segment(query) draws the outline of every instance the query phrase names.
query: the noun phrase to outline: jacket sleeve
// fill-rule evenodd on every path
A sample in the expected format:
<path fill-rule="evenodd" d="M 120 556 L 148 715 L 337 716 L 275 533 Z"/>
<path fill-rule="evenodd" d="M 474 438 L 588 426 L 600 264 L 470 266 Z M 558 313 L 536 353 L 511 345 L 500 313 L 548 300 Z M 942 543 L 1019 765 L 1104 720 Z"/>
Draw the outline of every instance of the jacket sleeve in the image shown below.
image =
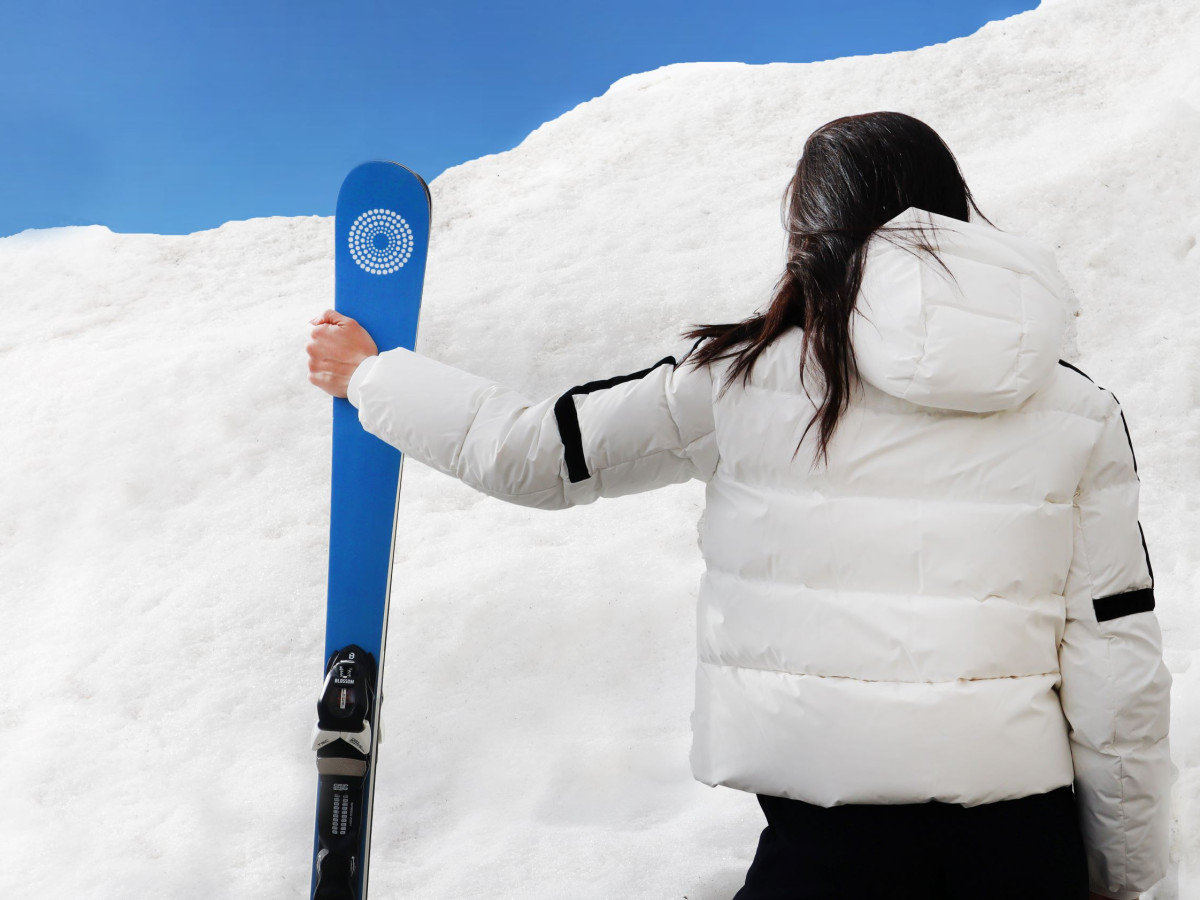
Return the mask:
<path fill-rule="evenodd" d="M 1153 576 L 1138 516 L 1139 482 L 1134 455 L 1121 409 L 1114 396 L 1105 391 L 1110 407 L 1074 498 L 1073 556 L 1066 584 L 1067 615 L 1059 654 L 1061 677 L 1060 698 L 1069 726 L 1077 795 L 1092 891 L 1121 900 L 1131 900 L 1160 880 L 1167 870 L 1169 845 L 1169 790 L 1175 774 L 1168 747 L 1170 675 L 1163 661 L 1160 628 L 1154 611 Z"/>
<path fill-rule="evenodd" d="M 698 478 L 710 479 L 716 464 L 711 377 L 707 368 L 696 368 L 669 357 L 641 372 L 584 385 L 535 403 L 511 389 L 400 347 L 363 361 L 351 379 L 348 399 L 357 407 L 362 427 L 408 455 L 491 496 L 520 505 L 557 509 Z"/>

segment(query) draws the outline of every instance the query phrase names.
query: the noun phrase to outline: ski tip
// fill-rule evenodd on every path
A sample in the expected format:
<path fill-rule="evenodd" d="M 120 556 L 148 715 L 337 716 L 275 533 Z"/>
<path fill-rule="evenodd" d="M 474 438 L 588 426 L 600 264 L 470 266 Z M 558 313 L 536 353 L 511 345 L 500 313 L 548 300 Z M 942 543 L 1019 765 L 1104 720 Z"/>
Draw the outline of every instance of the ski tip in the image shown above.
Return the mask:
<path fill-rule="evenodd" d="M 432 205 L 431 192 L 428 183 L 421 175 L 411 168 L 393 160 L 387 159 L 376 159 L 359 165 L 366 165 L 374 163 L 380 163 L 395 166 L 402 169 L 418 181 L 424 190 L 427 203 L 431 211 Z"/>

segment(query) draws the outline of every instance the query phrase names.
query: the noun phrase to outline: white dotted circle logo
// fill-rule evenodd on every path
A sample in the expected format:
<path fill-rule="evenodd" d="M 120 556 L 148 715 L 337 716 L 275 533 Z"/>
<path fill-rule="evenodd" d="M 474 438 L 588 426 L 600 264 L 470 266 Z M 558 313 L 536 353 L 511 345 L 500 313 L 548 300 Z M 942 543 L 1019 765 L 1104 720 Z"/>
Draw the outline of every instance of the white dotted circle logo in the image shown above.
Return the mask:
<path fill-rule="evenodd" d="M 364 270 L 375 275 L 385 275 L 396 271 L 405 265 L 411 256 L 414 242 L 411 228 L 402 216 L 388 209 L 371 209 L 361 214 L 351 226 L 349 234 L 349 247 L 353 260 Z"/>

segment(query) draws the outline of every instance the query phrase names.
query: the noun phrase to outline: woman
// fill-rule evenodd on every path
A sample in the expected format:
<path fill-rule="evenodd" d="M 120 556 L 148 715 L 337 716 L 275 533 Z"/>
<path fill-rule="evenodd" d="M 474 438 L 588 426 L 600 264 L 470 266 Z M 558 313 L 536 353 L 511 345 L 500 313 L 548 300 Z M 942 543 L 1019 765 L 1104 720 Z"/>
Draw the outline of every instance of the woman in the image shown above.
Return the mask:
<path fill-rule="evenodd" d="M 1169 676 L 1162 659 L 1149 558 L 1137 518 L 1139 476 L 1121 410 L 1113 395 L 1061 360 L 1066 288 L 1047 249 L 984 224 L 950 150 L 930 127 L 904 114 L 882 112 L 836 119 L 810 135 L 788 190 L 788 264 L 767 309 L 735 324 L 696 327 L 692 350 L 631 375 L 593 382 L 535 404 L 506 388 L 402 349 L 380 353 L 357 323 L 330 311 L 314 321 L 309 380 L 356 405 L 363 427 L 416 458 L 495 497 L 536 507 L 559 508 L 697 478 L 707 483 L 692 762 L 696 779 L 756 793 L 768 821 L 738 900 L 817 898 L 1134 898 L 1161 878 L 1168 862 Z"/>

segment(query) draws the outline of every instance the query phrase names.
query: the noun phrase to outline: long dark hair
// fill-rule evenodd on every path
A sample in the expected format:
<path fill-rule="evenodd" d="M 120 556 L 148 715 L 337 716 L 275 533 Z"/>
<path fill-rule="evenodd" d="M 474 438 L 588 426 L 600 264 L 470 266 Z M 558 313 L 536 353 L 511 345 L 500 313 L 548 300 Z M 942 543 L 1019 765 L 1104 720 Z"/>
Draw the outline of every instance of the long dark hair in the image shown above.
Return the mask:
<path fill-rule="evenodd" d="M 768 308 L 738 323 L 697 325 L 684 334 L 701 342 L 687 360 L 696 367 L 732 358 L 723 391 L 740 377 L 747 384 L 755 362 L 768 345 L 795 326 L 803 330 L 799 375 L 804 386 L 805 362 L 811 353 L 823 374 L 823 398 L 801 436 L 797 451 L 812 425 L 820 422 L 816 456 L 827 458 L 827 447 L 846 405 L 857 370 L 849 337 L 850 322 L 861 282 L 868 240 L 877 230 L 886 240 L 897 241 L 883 232 L 906 231 L 903 227 L 880 228 L 910 206 L 968 222 L 970 211 L 991 224 L 976 205 L 952 152 L 932 128 L 915 118 L 898 112 L 874 112 L 835 119 L 810 134 L 784 197 L 787 236 L 787 267 L 777 284 Z M 920 228 L 910 245 L 936 256 L 936 246 Z"/>

